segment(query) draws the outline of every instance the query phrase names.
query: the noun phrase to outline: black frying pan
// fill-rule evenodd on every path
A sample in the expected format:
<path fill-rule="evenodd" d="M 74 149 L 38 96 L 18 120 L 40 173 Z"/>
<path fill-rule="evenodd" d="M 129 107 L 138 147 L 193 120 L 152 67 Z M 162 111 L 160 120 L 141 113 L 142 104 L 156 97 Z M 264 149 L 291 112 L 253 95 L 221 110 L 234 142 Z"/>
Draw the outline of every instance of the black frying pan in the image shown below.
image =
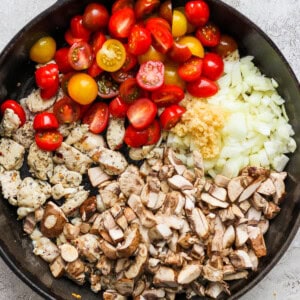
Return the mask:
<path fill-rule="evenodd" d="M 4 50 L 0 58 L 0 99 L 14 98 L 19 99 L 25 96 L 32 90 L 34 82 L 32 75 L 34 70 L 34 64 L 28 60 L 28 53 L 31 46 L 38 38 L 46 34 L 52 35 L 59 43 L 63 43 L 63 32 L 67 28 L 70 19 L 74 14 L 83 12 L 84 6 L 93 0 L 60 0 L 29 23 L 14 37 Z M 255 62 L 266 75 L 275 78 L 279 84 L 279 92 L 287 101 L 286 105 L 291 124 L 295 130 L 297 144 L 300 145 L 300 92 L 299 85 L 294 74 L 278 49 L 262 31 L 245 17 L 230 7 L 218 0 L 207 0 L 211 8 L 213 20 L 226 32 L 234 36 L 238 42 L 242 54 L 249 54 L 255 56 Z M 74 300 L 72 293 L 78 294 L 87 300 L 99 299 L 99 295 L 95 295 L 88 286 L 80 287 L 65 278 L 57 280 L 52 277 L 48 269 L 48 264 L 32 254 L 31 240 L 22 233 L 22 224 L 16 220 L 16 210 L 5 201 L 0 201 L 0 255 L 16 274 L 45 299 L 53 299 Z M 250 273 L 248 279 L 237 281 L 231 284 L 232 295 L 229 299 L 237 299 L 261 280 L 272 268 L 287 249 L 299 228 L 300 220 L 300 152 L 299 147 L 292 156 L 287 169 L 289 176 L 287 182 L 288 196 L 282 206 L 282 211 L 272 222 L 266 237 L 266 242 L 268 250 L 268 256 L 260 260 L 259 268 L 257 272 Z M 104 0 L 101 2 L 110 7 L 112 1 Z M 173 1 L 182 4 L 186 1 Z"/>

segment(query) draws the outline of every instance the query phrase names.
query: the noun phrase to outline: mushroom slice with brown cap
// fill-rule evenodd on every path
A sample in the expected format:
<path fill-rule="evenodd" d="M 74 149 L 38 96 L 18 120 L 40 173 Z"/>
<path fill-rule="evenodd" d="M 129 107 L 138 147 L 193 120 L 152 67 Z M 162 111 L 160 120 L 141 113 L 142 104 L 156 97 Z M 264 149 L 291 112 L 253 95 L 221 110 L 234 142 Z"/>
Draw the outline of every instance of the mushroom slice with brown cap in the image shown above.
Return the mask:
<path fill-rule="evenodd" d="M 110 259 L 114 260 L 117 259 L 117 255 L 116 248 L 108 242 L 106 240 L 102 240 L 99 242 L 99 246 L 102 251 L 103 251 L 104 255 Z"/>
<path fill-rule="evenodd" d="M 263 195 L 268 196 L 274 196 L 276 194 L 276 190 L 273 182 L 272 179 L 269 178 L 262 182 L 260 186 L 257 190 L 257 192 Z"/>
<path fill-rule="evenodd" d="M 197 279 L 201 274 L 202 270 L 202 266 L 199 264 L 187 264 L 186 266 L 182 268 L 178 274 L 177 280 L 178 284 L 188 284 Z"/>
<path fill-rule="evenodd" d="M 118 245 L 116 249 L 117 253 L 116 251 L 118 257 L 127 257 L 131 256 L 135 252 L 139 245 L 140 239 L 140 235 L 139 228 L 137 224 L 134 224 L 130 227 L 129 227 L 125 233 L 125 239 L 123 243 Z"/>
<path fill-rule="evenodd" d="M 142 191 L 144 185 L 144 181 L 140 175 L 138 170 L 137 167 L 131 165 L 127 167 L 127 168 L 120 176 L 118 180 L 120 184 L 120 188 L 122 193 L 126 196 L 128 197 L 132 194 L 140 195 Z"/>
<path fill-rule="evenodd" d="M 235 250 L 229 255 L 231 263 L 233 264 L 233 266 L 239 270 L 242 270 L 248 268 L 253 268 L 251 260 L 247 252 L 243 250 Z"/>
<path fill-rule="evenodd" d="M 217 174 L 214 179 L 214 183 L 218 186 L 220 187 L 227 188 L 230 181 L 230 178 L 227 177 L 223 175 L 219 174 Z"/>
<path fill-rule="evenodd" d="M 241 202 L 248 199 L 258 190 L 259 190 L 262 184 L 263 180 L 262 178 L 258 178 L 248 186 L 246 187 L 239 197 L 238 201 Z"/>
<path fill-rule="evenodd" d="M 105 255 L 101 255 L 99 260 L 98 261 L 96 265 L 96 269 L 100 270 L 103 275 L 106 276 L 110 274 L 112 270 L 113 266 L 113 262 L 107 257 Z"/>
<path fill-rule="evenodd" d="M 67 277 L 74 281 L 79 285 L 83 285 L 85 282 L 85 266 L 84 262 L 80 259 L 78 259 L 74 261 L 67 264 L 65 269 Z"/>
<path fill-rule="evenodd" d="M 232 274 L 228 274 L 224 275 L 224 278 L 222 278 L 226 281 L 229 281 L 242 279 L 246 279 L 248 276 L 249 272 L 247 271 L 240 271 Z"/>
<path fill-rule="evenodd" d="M 132 279 L 124 278 L 120 278 L 122 279 L 118 279 L 114 284 L 115 289 L 122 295 L 125 296 L 131 296 L 133 292 L 134 286 L 134 280 Z"/>
<path fill-rule="evenodd" d="M 106 290 L 103 294 L 103 300 L 126 300 L 127 298 L 125 296 L 121 295 L 115 291 L 111 290 Z"/>
<path fill-rule="evenodd" d="M 204 267 L 203 265 L 203 277 L 208 280 L 212 282 L 219 282 L 223 280 L 223 271 L 214 267 L 208 262 Z"/>
<path fill-rule="evenodd" d="M 231 202 L 235 202 L 244 190 L 244 186 L 242 184 L 242 180 L 246 177 L 242 176 L 237 177 L 233 178 L 229 181 L 227 188 L 228 190 L 228 196 Z"/>
<path fill-rule="evenodd" d="M 138 300 L 155 300 L 164 299 L 166 293 L 164 289 L 146 289 L 148 290 L 144 290 L 144 291 L 138 298 Z"/>
<path fill-rule="evenodd" d="M 172 236 L 172 232 L 168 225 L 164 223 L 160 223 L 162 224 L 158 224 L 151 228 L 148 233 L 150 240 L 154 241 L 157 240 L 167 240 L 171 238 Z"/>
<path fill-rule="evenodd" d="M 185 178 L 182 176 L 178 175 L 174 175 L 173 177 L 167 179 L 170 186 L 172 188 L 176 190 L 192 190 L 193 188 L 193 184 Z"/>
<path fill-rule="evenodd" d="M 64 261 L 61 256 L 59 256 L 49 265 L 50 269 L 50 270 L 54 278 L 59 278 L 63 276 L 64 274 L 66 265 Z"/>
<path fill-rule="evenodd" d="M 157 287 L 166 287 L 166 288 L 170 287 L 171 288 L 179 286 L 176 280 L 176 275 L 175 271 L 171 268 L 163 266 L 160 266 L 153 276 L 153 284 Z"/>
<path fill-rule="evenodd" d="M 247 224 L 241 224 L 236 227 L 236 235 L 235 244 L 237 248 L 243 246 L 247 241 L 249 237 L 248 234 Z"/>
<path fill-rule="evenodd" d="M 249 238 L 251 245 L 251 246 L 254 252 L 257 257 L 262 257 L 267 255 L 267 251 L 263 235 L 259 227 L 249 226 L 248 227 Z"/>
<path fill-rule="evenodd" d="M 233 225 L 229 225 L 225 231 L 222 242 L 223 243 L 223 247 L 224 249 L 229 248 L 231 247 L 235 240 L 235 231 Z"/>
<path fill-rule="evenodd" d="M 227 197 L 227 190 L 224 188 L 220 187 L 215 184 L 212 184 L 209 189 L 208 192 L 210 195 L 217 199 L 222 201 L 226 201 Z"/>
<path fill-rule="evenodd" d="M 88 176 L 91 183 L 93 187 L 95 187 L 111 179 L 111 176 L 104 172 L 100 166 L 96 166 L 98 167 L 93 167 L 88 169 Z"/>
<path fill-rule="evenodd" d="M 196 207 L 191 212 L 186 210 L 187 217 L 192 229 L 194 230 L 194 231 L 200 238 L 205 239 L 209 236 L 209 225 L 207 220 L 204 214 L 201 210 L 200 208 Z"/>
<path fill-rule="evenodd" d="M 174 168 L 178 175 L 183 175 L 187 168 L 186 167 L 181 160 L 177 158 L 174 152 L 171 148 L 169 148 L 165 151 L 167 151 L 167 157 L 170 163 Z"/>
<path fill-rule="evenodd" d="M 72 262 L 76 260 L 78 258 L 79 254 L 76 248 L 72 245 L 68 243 L 66 243 L 59 246 L 59 247 L 61 254 L 61 256 L 65 262 Z"/>
<path fill-rule="evenodd" d="M 212 206 L 217 207 L 223 208 L 227 208 L 229 205 L 229 203 L 224 201 L 222 201 L 214 197 L 207 193 L 202 193 L 201 196 L 201 200 Z"/>

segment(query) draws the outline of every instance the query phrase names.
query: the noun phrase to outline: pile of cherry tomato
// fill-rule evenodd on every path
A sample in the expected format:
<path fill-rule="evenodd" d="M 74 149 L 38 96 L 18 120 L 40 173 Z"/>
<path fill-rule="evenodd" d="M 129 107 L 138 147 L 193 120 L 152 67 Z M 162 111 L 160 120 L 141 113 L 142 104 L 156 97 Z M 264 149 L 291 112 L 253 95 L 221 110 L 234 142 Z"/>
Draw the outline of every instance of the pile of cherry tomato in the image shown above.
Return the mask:
<path fill-rule="evenodd" d="M 35 120 L 37 135 L 43 137 L 51 131 L 51 140 L 60 140 L 57 124 L 69 123 L 80 120 L 89 126 L 90 132 L 101 133 L 106 129 L 110 115 L 114 117 L 125 118 L 127 123 L 124 141 L 129 147 L 138 147 L 155 143 L 160 139 L 161 129 L 168 130 L 179 121 L 186 108 L 179 105 L 186 91 L 196 97 L 208 97 L 214 95 L 219 89 L 215 81 L 222 75 L 224 67 L 223 58 L 237 48 L 236 42 L 230 37 L 222 34 L 217 26 L 209 21 L 210 9 L 204 0 L 188 1 L 185 6 L 172 10 L 170 0 L 161 3 L 157 0 L 118 0 L 113 3 L 110 11 L 100 3 L 91 3 L 86 6 L 83 14 L 72 17 L 69 28 L 64 34 L 66 45 L 58 49 L 55 40 L 48 36 L 37 41 L 30 50 L 30 58 L 41 65 L 35 72 L 36 85 L 41 89 L 41 97 L 46 101 L 57 94 L 60 86 L 66 95 L 54 104 L 53 115 L 57 121 L 54 126 L 43 125 L 42 121 L 36 121 L 42 114 L 38 114 Z M 54 146 L 45 147 L 39 143 L 40 147 L 47 150 L 57 147 L 57 142 Z"/>

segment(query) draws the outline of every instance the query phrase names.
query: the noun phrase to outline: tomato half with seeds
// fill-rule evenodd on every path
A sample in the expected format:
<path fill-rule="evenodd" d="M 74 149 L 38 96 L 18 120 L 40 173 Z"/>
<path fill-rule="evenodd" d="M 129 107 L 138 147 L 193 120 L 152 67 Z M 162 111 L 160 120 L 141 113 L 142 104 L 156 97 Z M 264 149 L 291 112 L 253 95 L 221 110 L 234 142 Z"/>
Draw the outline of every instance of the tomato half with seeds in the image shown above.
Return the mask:
<path fill-rule="evenodd" d="M 77 42 L 72 45 L 69 50 L 68 57 L 69 62 L 73 69 L 78 71 L 88 69 L 91 65 L 93 61 L 93 53 L 91 47 L 88 43 L 81 41 L 82 42 Z"/>
<path fill-rule="evenodd" d="M 95 32 L 93 31 L 98 31 L 106 27 L 108 23 L 109 19 L 109 13 L 106 7 L 103 5 L 99 3 L 89 3 L 85 8 L 85 10 L 82 17 L 83 25 L 89 30 Z"/>
<path fill-rule="evenodd" d="M 154 61 L 165 61 L 166 57 L 166 55 L 158 51 L 151 45 L 147 52 L 143 54 L 138 56 L 138 60 L 139 64 L 142 64 L 146 62 L 151 60 Z"/>
<path fill-rule="evenodd" d="M 125 62 L 126 58 L 126 50 L 123 44 L 119 41 L 115 39 L 109 39 L 104 42 L 104 43 L 101 49 L 97 52 L 96 56 L 96 60 L 100 68 L 106 71 L 110 72 L 114 72 L 118 70 L 122 67 Z"/>
<path fill-rule="evenodd" d="M 134 25 L 131 30 L 129 35 L 128 42 L 128 51 L 133 54 L 135 55 L 139 55 L 143 54 L 149 50 L 152 41 L 151 36 L 151 34 L 149 30 L 143 26 L 139 25 Z"/>
<path fill-rule="evenodd" d="M 138 83 L 136 78 L 128 78 L 120 85 L 119 92 L 120 97 L 122 98 L 124 102 L 129 104 L 133 103 L 136 99 L 141 98 L 143 92 L 141 88 Z"/>
<path fill-rule="evenodd" d="M 182 36 L 178 41 L 178 42 L 180 45 L 184 45 L 188 47 L 194 56 L 196 56 L 202 58 L 204 57 L 204 50 L 203 46 L 199 40 L 196 37 L 192 36 Z"/>
<path fill-rule="evenodd" d="M 186 109 L 183 107 L 176 104 L 175 104 L 165 108 L 165 110 L 161 113 L 160 118 L 160 123 L 162 127 L 162 129 L 167 130 L 169 130 L 175 126 L 180 120 L 182 115 L 185 113 Z"/>
<path fill-rule="evenodd" d="M 212 80 L 216 80 L 220 78 L 222 75 L 224 71 L 224 64 L 223 60 L 221 56 L 215 53 L 211 53 L 207 52 L 204 57 L 203 60 L 203 76 L 208 78 Z"/>
<path fill-rule="evenodd" d="M 60 147 L 62 143 L 63 139 L 63 137 L 61 133 L 59 131 L 55 130 L 50 130 L 48 131 L 40 131 L 35 134 L 35 141 L 37 145 L 41 150 L 48 151 L 54 151 Z"/>
<path fill-rule="evenodd" d="M 151 91 L 155 90 L 162 86 L 164 82 L 164 65 L 162 62 L 158 61 L 149 61 L 141 65 L 136 78 L 138 83 L 142 88 L 146 90 Z"/>
<path fill-rule="evenodd" d="M 6 100 L 1 104 L 0 110 L 2 115 L 3 115 L 6 109 L 10 109 L 19 117 L 20 121 L 20 126 L 24 125 L 24 124 L 26 121 L 26 114 L 23 108 L 17 101 L 10 99 Z"/>
<path fill-rule="evenodd" d="M 170 105 L 179 103 L 184 97 L 184 90 L 178 86 L 176 85 L 169 85 L 165 84 L 160 88 L 152 93 L 151 98 L 154 103 L 159 107 L 165 107 Z"/>
<path fill-rule="evenodd" d="M 108 123 L 109 115 L 108 105 L 105 103 L 101 102 L 97 102 L 93 104 L 92 104 L 83 116 L 82 121 L 83 124 L 88 124 L 89 126 L 89 130 L 93 133 L 98 134 L 102 132 L 106 129 Z"/>
<path fill-rule="evenodd" d="M 209 97 L 215 95 L 218 91 L 218 85 L 213 81 L 207 78 L 201 76 L 201 77 L 194 81 L 188 83 L 186 87 L 188 92 L 193 96 L 196 97 L 204 98 Z"/>
<path fill-rule="evenodd" d="M 197 26 L 202 26 L 206 24 L 209 18 L 210 14 L 209 6 L 206 2 L 202 0 L 197 0 L 199 1 L 188 1 L 185 6 L 185 13 L 188 20 L 192 25 Z"/>
<path fill-rule="evenodd" d="M 124 71 L 122 67 L 121 69 L 115 72 L 111 73 L 110 73 L 112 77 L 117 83 L 121 83 L 130 78 L 132 78 L 136 76 L 136 72 L 132 70 L 128 71 Z"/>
<path fill-rule="evenodd" d="M 151 145 L 155 144 L 159 141 L 161 134 L 161 130 L 160 123 L 155 119 L 149 126 L 146 130 L 147 130 L 148 134 L 148 139 L 145 145 Z"/>
<path fill-rule="evenodd" d="M 34 118 L 33 125 L 34 130 L 43 130 L 58 129 L 59 125 L 58 121 L 54 113 L 48 112 L 42 112 L 37 114 L 36 114 Z"/>
<path fill-rule="evenodd" d="M 119 84 L 113 80 L 112 76 L 109 73 L 105 72 L 104 74 L 103 72 L 97 80 L 98 90 L 98 94 L 101 98 L 108 99 L 115 97 L 119 94 Z"/>
<path fill-rule="evenodd" d="M 135 128 L 139 130 L 145 129 L 147 127 L 153 122 L 156 116 L 157 112 L 157 107 L 155 103 L 149 99 L 147 98 L 141 98 L 137 100 L 128 108 L 127 115 L 129 121 L 132 125 Z"/>
<path fill-rule="evenodd" d="M 220 41 L 221 34 L 219 29 L 215 24 L 209 23 L 199 28 L 198 28 L 195 33 L 195 36 L 199 39 L 203 46 L 208 47 L 214 47 L 218 45 Z"/>
<path fill-rule="evenodd" d="M 65 47 L 58 49 L 55 54 L 54 59 L 57 65 L 60 72 L 66 74 L 64 73 L 68 73 L 74 70 L 71 65 L 68 58 L 69 51 L 69 47 Z"/>
<path fill-rule="evenodd" d="M 59 72 L 58 65 L 55 63 L 50 63 L 43 66 L 42 66 L 35 71 L 35 79 L 37 86 L 43 89 L 46 89 L 52 87 L 56 82 L 58 78 Z"/>
<path fill-rule="evenodd" d="M 198 57 L 193 57 L 191 58 L 178 67 L 178 73 L 179 75 L 183 80 L 188 82 L 193 81 L 200 77 L 200 76 L 202 73 L 203 59 L 202 59 Z"/>
<path fill-rule="evenodd" d="M 125 130 L 124 141 L 129 147 L 137 148 L 145 145 L 148 141 L 148 131 L 147 129 L 141 130 L 139 130 L 135 128 L 130 124 Z"/>
<path fill-rule="evenodd" d="M 127 111 L 129 107 L 129 104 L 125 103 L 122 99 L 121 97 L 115 97 L 109 104 L 109 111 L 112 116 L 118 118 L 122 118 L 126 117 Z"/>
<path fill-rule="evenodd" d="M 60 124 L 69 124 L 78 121 L 80 117 L 81 111 L 80 105 L 76 102 L 69 98 L 69 97 L 66 96 L 56 101 L 53 107 L 53 112 L 56 117 L 56 118 Z"/>
<path fill-rule="evenodd" d="M 135 14 L 137 19 L 141 19 L 152 13 L 155 9 L 159 7 L 160 3 L 160 1 L 158 0 L 137 0 L 134 8 Z"/>

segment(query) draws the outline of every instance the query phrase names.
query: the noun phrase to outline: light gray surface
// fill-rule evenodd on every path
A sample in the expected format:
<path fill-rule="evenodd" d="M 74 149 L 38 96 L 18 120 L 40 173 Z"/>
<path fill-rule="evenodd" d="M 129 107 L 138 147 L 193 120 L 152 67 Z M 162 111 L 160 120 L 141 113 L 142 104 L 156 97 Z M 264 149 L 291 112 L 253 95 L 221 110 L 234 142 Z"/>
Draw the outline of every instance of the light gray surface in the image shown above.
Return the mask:
<path fill-rule="evenodd" d="M 266 1 L 258 0 L 225 0 L 225 2 L 239 10 L 253 21 L 259 26 L 268 34 L 281 50 L 289 62 L 300 81 L 300 41 L 299 37 L 300 33 L 300 0 L 270 0 Z M 300 299 L 300 231 L 284 256 L 262 282 L 240 299 L 244 300 L 295 300 Z M 1 0 L 0 21 L 0 51 L 4 47 L 15 34 L 32 18 L 55 2 L 54 0 Z M 14 275 L 8 268 L 0 258 L 0 300 L 8 299 L 36 300 L 42 299 Z"/>

